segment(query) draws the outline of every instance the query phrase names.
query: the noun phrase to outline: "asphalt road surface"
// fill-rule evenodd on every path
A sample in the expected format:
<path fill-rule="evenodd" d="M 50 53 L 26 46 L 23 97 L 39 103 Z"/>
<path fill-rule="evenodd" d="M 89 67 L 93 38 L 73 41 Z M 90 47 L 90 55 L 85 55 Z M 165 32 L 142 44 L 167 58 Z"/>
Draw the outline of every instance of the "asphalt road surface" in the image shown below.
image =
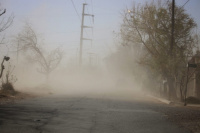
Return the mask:
<path fill-rule="evenodd" d="M 170 105 L 165 105 L 160 103 L 144 101 L 137 98 L 131 101 L 116 100 L 112 99 L 100 98 L 90 98 L 86 96 L 73 97 L 65 96 L 49 96 L 47 97 L 30 99 L 18 102 L 18 103 L 7 105 L 0 105 L 0 133 L 190 133 L 188 131 L 167 120 L 167 116 L 164 114 L 156 111 L 156 108 L 164 108 Z"/>

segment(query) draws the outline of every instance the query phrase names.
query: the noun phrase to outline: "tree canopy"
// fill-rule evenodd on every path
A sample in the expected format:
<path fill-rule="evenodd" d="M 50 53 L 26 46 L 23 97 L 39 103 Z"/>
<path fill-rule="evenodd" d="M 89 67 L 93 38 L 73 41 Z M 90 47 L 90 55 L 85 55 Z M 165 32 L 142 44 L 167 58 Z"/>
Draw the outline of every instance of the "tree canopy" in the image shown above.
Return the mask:
<path fill-rule="evenodd" d="M 172 34 L 171 30 L 172 24 L 171 20 L 172 14 L 172 3 L 168 1 L 164 3 L 157 1 L 151 1 L 153 2 L 148 2 L 142 5 L 133 5 L 131 9 L 126 9 L 123 15 L 123 22 L 121 26 L 120 35 L 122 42 L 123 47 L 119 47 L 118 52 L 124 50 L 123 46 L 124 47 L 128 47 L 129 52 L 131 49 L 133 53 L 131 58 L 134 58 L 135 63 L 140 64 L 148 69 L 148 74 L 155 75 L 164 79 L 167 79 L 171 86 L 169 85 L 170 88 L 175 94 L 173 85 L 178 76 L 184 71 L 189 57 L 193 55 L 197 44 L 196 41 L 194 30 L 197 26 L 193 19 L 186 12 L 182 7 L 175 6 L 175 11 L 174 18 L 175 16 L 174 31 L 174 40 L 171 39 Z M 174 43 L 173 47 L 172 56 L 170 56 L 170 45 L 172 41 Z"/>

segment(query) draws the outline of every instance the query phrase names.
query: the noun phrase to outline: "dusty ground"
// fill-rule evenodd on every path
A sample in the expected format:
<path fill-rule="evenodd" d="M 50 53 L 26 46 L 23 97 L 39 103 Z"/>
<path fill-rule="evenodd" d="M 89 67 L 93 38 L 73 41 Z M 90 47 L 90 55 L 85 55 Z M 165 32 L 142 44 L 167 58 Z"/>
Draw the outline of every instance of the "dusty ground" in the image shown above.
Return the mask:
<path fill-rule="evenodd" d="M 0 105 L 5 104 L 13 103 L 19 100 L 25 99 L 32 98 L 36 97 L 36 95 L 25 93 L 21 92 L 17 92 L 15 93 L 17 94 L 13 95 L 2 93 L 0 90 Z"/>
<path fill-rule="evenodd" d="M 188 107 L 173 105 L 167 105 L 157 102 L 153 102 L 154 100 L 153 101 L 149 101 L 149 102 L 144 104 L 142 101 L 142 103 L 138 102 L 140 103 L 135 102 L 133 105 L 134 105 L 134 110 L 136 106 L 137 107 L 145 109 L 147 108 L 149 111 L 149 109 L 154 111 L 159 112 L 165 116 L 164 118 L 168 119 L 171 123 L 174 123 L 174 125 L 178 125 L 179 129 L 180 128 L 188 129 L 194 133 L 200 133 L 200 108 L 196 107 Z M 36 95 L 31 95 L 27 93 L 22 93 L 18 92 L 17 94 L 13 96 L 9 95 L 5 95 L 0 93 L 0 105 L 4 104 L 15 103 L 15 102 L 23 99 L 27 99 L 37 97 Z M 116 106 L 119 104 L 118 102 Z M 156 104 L 153 104 L 154 103 Z"/>
<path fill-rule="evenodd" d="M 161 112 L 162 112 L 167 115 L 168 120 L 174 123 L 179 125 L 180 127 L 184 127 L 190 130 L 194 133 L 200 133 L 200 108 L 196 107 L 192 107 L 176 106 L 171 106 L 170 108 L 170 106 L 166 108 L 161 108 L 157 109 Z"/>
<path fill-rule="evenodd" d="M 194 133 L 200 133 L 200 104 L 199 99 L 194 98 L 190 97 L 189 96 L 189 100 L 190 101 L 186 102 L 190 104 L 188 106 L 184 106 L 184 103 L 177 102 L 175 103 L 170 104 L 166 104 L 163 106 L 159 106 L 156 108 L 153 109 L 155 110 L 164 114 L 165 114 L 166 118 L 171 122 L 178 125 L 179 127 L 188 129 Z M 152 98 L 155 100 L 157 99 Z M 159 99 L 158 101 L 160 101 Z"/>
<path fill-rule="evenodd" d="M 165 114 L 155 110 L 158 108 L 165 108 L 170 105 L 164 105 L 164 104 L 146 101 L 142 98 L 142 99 L 134 97 L 132 101 L 120 100 L 115 99 L 103 96 L 98 98 L 94 97 L 86 96 L 85 95 L 76 97 L 65 95 L 49 95 L 51 96 L 34 98 L 34 99 L 23 100 L 14 104 L 0 105 L 0 125 L 1 133 L 36 133 L 40 132 L 45 133 L 108 133 L 191 133 L 190 131 L 184 128 L 180 128 L 175 124 L 167 120 Z"/>

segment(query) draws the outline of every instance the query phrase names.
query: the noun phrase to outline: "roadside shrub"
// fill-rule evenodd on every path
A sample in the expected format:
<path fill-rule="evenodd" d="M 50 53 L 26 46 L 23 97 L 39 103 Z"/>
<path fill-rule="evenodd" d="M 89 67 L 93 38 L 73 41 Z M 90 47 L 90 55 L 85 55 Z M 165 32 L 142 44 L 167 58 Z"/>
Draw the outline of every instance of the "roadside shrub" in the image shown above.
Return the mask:
<path fill-rule="evenodd" d="M 189 97 L 186 99 L 187 103 L 192 104 L 200 104 L 200 99 L 199 99 L 195 97 Z"/>
<path fill-rule="evenodd" d="M 5 77 L 2 77 L 1 91 L 0 92 L 6 95 L 15 95 L 17 93 L 14 88 L 13 84 L 17 81 L 17 79 L 15 75 L 13 75 L 13 73 L 15 66 L 13 68 L 9 62 L 7 73 L 6 71 Z"/>
<path fill-rule="evenodd" d="M 4 94 L 6 94 L 15 95 L 16 93 L 16 92 L 12 84 L 13 83 L 7 82 L 9 83 L 2 83 L 1 89 L 3 89 L 0 91 Z"/>

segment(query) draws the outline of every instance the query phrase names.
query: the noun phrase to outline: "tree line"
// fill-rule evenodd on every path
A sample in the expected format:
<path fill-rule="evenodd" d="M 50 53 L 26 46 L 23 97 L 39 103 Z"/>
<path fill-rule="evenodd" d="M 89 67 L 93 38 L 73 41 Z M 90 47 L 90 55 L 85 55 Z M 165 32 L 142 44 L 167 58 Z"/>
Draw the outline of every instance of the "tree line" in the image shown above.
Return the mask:
<path fill-rule="evenodd" d="M 181 82 L 186 76 L 186 68 L 188 61 L 189 57 L 192 57 L 198 50 L 198 36 L 195 30 L 197 27 L 197 25 L 192 17 L 187 13 L 183 7 L 175 6 L 174 13 L 174 39 L 172 40 L 171 39 L 172 33 L 172 24 L 171 20 L 172 16 L 172 3 L 169 1 L 165 2 L 159 1 L 153 1 L 151 2 L 147 2 L 143 4 L 133 5 L 131 9 L 126 9 L 123 14 L 123 22 L 121 25 L 120 31 L 117 35 L 120 39 L 118 48 L 116 52 L 107 57 L 107 61 L 110 67 L 117 67 L 119 71 L 127 71 L 133 75 L 138 80 L 143 80 L 143 83 L 147 82 L 151 84 L 148 89 L 152 88 L 152 90 L 155 89 L 156 84 L 158 84 L 163 81 L 167 81 L 167 85 L 169 90 L 164 92 L 166 97 L 170 99 L 177 99 L 177 83 L 181 83 L 182 88 L 184 88 L 185 82 Z M 170 50 L 171 41 L 173 41 L 173 51 Z M 146 78 L 141 78 L 141 75 L 146 75 Z M 121 65 L 116 65 L 122 61 Z M 110 65 L 114 63 L 115 65 Z M 181 94 L 184 92 L 180 92 Z"/>

